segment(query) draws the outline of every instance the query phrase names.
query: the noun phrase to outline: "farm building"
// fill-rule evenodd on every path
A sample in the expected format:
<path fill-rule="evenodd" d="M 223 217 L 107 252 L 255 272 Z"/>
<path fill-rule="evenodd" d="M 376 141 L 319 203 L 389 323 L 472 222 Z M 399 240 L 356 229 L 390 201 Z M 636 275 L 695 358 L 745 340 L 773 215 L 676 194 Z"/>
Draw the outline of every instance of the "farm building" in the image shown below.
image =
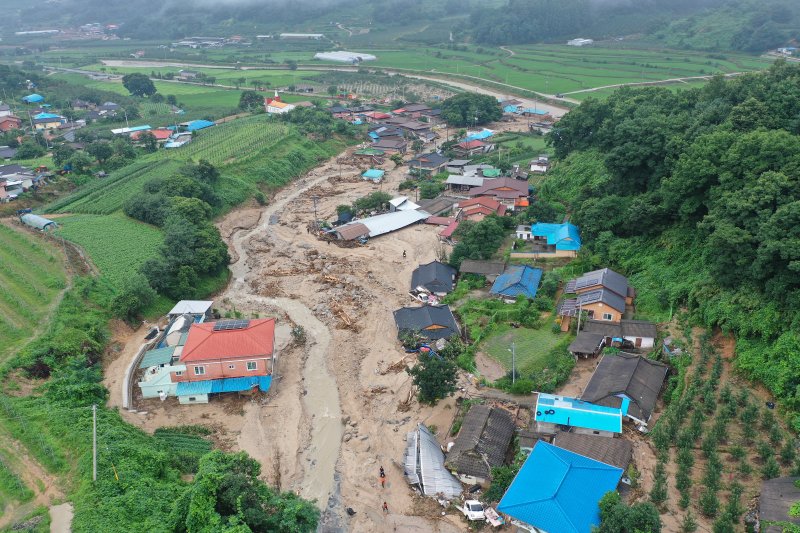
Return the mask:
<path fill-rule="evenodd" d="M 423 154 L 412 159 L 407 163 L 409 168 L 410 174 L 421 177 L 434 175 L 443 171 L 450 159 L 438 153 L 433 152 L 431 153 Z"/>
<path fill-rule="evenodd" d="M 627 411 L 630 400 L 625 399 L 615 407 L 594 404 L 584 400 L 543 393 L 539 393 L 534 411 L 534 418 L 538 432 L 554 434 L 561 428 L 569 428 L 571 432 L 612 437 L 622 433 L 622 423 L 623 413 Z"/>
<path fill-rule="evenodd" d="M 491 479 L 491 468 L 503 466 L 516 429 L 515 422 L 509 413 L 503 409 L 484 405 L 472 405 L 463 420 L 461 427 L 452 447 L 449 451 L 444 465 L 464 483 L 471 484 L 487 484 Z"/>
<path fill-rule="evenodd" d="M 420 265 L 412 272 L 411 285 L 411 291 L 418 291 L 431 293 L 439 296 L 443 296 L 453 291 L 456 274 L 456 270 L 449 265 L 436 261 L 426 264 Z"/>
<path fill-rule="evenodd" d="M 403 210 L 374 216 L 361 219 L 339 227 L 336 231 L 341 234 L 349 225 L 358 224 L 368 227 L 369 232 L 368 236 L 371 238 L 395 231 L 423 221 L 429 217 L 429 213 L 419 210 Z"/>
<path fill-rule="evenodd" d="M 512 517 L 512 521 L 530 531 L 546 531 L 552 533 L 587 533 L 600 524 L 598 501 L 608 492 L 616 489 L 623 474 L 623 470 L 539 440 L 499 503 L 498 510 Z"/>
<path fill-rule="evenodd" d="M 137 132 L 144 131 L 148 131 L 153 128 L 149 125 L 138 126 L 121 128 L 112 129 L 111 131 L 113 135 L 131 134 Z"/>
<path fill-rule="evenodd" d="M 517 265 L 509 268 L 502 274 L 497 277 L 491 289 L 491 294 L 498 296 L 508 303 L 513 303 L 520 294 L 530 299 L 535 298 L 543 272 L 541 269 L 532 267 L 525 265 Z"/>
<path fill-rule="evenodd" d="M 391 212 L 400 211 L 416 210 L 420 209 L 420 206 L 405 196 L 402 196 L 391 199 L 389 202 Z"/>
<path fill-rule="evenodd" d="M 277 91 L 275 91 L 274 97 L 266 98 L 264 100 L 265 111 L 269 114 L 282 114 L 287 113 L 293 110 L 296 106 L 282 101 Z"/>
<path fill-rule="evenodd" d="M 419 200 L 420 209 L 429 213 L 434 216 L 438 216 L 451 210 L 458 200 L 448 196 L 441 196 L 431 199 Z"/>
<path fill-rule="evenodd" d="M 528 197 L 530 193 L 528 182 L 504 177 L 485 181 L 483 186 L 475 188 L 469 191 L 470 197 L 486 197 L 491 198 L 510 209 L 522 207 L 526 207 L 528 203 Z"/>
<path fill-rule="evenodd" d="M 504 216 L 507 210 L 506 205 L 490 197 L 478 197 L 461 201 L 459 201 L 455 206 L 458 210 L 456 217 L 458 221 L 467 220 L 478 222 L 490 215 L 495 214 L 499 216 Z M 468 194 L 472 195 L 475 190 L 482 188 L 472 189 Z"/>
<path fill-rule="evenodd" d="M 406 440 L 407 444 L 403 462 L 404 476 L 411 486 L 417 488 L 425 495 L 431 497 L 443 497 L 449 500 L 458 497 L 463 490 L 461 484 L 444 466 L 444 456 L 440 445 L 434 436 L 425 425 L 419 423 L 415 429 L 407 434 Z"/>
<path fill-rule="evenodd" d="M 181 126 L 185 128 L 189 132 L 193 132 L 210 127 L 215 125 L 215 122 L 206 120 L 199 119 L 185 123 L 182 123 Z"/>
<path fill-rule="evenodd" d="M 549 167 L 549 155 L 541 155 L 536 159 L 531 161 L 530 166 L 530 172 L 536 174 L 545 174 Z"/>
<path fill-rule="evenodd" d="M 445 182 L 445 186 L 449 191 L 457 193 L 466 193 L 475 188 L 483 186 L 485 178 L 477 176 L 454 175 L 449 175 Z"/>
<path fill-rule="evenodd" d="M 41 231 L 47 231 L 54 230 L 57 226 L 56 222 L 34 214 L 29 213 L 21 215 L 20 219 L 23 224 Z"/>
<path fill-rule="evenodd" d="M 338 239 L 349 241 L 367 238 L 369 237 L 369 228 L 363 224 L 358 222 L 352 222 L 340 226 L 334 231 Z"/>
<path fill-rule="evenodd" d="M 331 52 L 321 52 L 314 55 L 315 59 L 326 61 L 330 61 L 355 64 L 364 61 L 373 61 L 378 58 L 372 54 L 342 51 L 333 51 Z"/>
<path fill-rule="evenodd" d="M 600 333 L 593 333 L 585 331 L 581 331 L 576 337 L 574 341 L 568 346 L 568 351 L 576 358 L 580 357 L 582 358 L 595 357 L 600 354 L 604 346 L 606 346 L 605 336 Z"/>
<path fill-rule="evenodd" d="M 454 335 L 460 335 L 459 328 L 449 307 L 445 305 L 429 306 L 419 307 L 404 307 L 393 312 L 399 334 L 405 331 L 414 332 L 429 340 L 447 339 Z"/>
<path fill-rule="evenodd" d="M 591 402 L 597 405 L 621 410 L 624 417 L 628 418 L 640 425 L 646 426 L 651 416 L 669 369 L 662 363 L 640 356 L 622 352 L 618 354 L 606 354 L 596 368 L 581 397 L 584 402 Z"/>

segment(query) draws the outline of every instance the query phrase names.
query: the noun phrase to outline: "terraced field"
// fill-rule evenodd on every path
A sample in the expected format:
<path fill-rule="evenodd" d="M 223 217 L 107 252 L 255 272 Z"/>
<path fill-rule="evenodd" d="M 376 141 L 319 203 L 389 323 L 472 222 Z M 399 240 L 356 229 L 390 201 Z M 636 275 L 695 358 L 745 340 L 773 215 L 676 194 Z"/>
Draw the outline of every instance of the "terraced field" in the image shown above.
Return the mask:
<path fill-rule="evenodd" d="M 57 245 L 31 234 L 0 223 L 0 359 L 5 359 L 31 337 L 47 316 L 50 306 L 66 284 L 63 252 Z"/>

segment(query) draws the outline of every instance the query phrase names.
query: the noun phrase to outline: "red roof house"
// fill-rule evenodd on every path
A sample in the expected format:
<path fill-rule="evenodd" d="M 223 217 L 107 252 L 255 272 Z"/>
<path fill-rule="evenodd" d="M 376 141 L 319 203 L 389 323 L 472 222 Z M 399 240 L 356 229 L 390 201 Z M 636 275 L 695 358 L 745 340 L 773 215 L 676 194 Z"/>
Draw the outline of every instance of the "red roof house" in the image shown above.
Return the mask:
<path fill-rule="evenodd" d="M 173 372 L 173 381 L 177 382 L 186 381 L 190 382 L 242 377 L 271 376 L 274 358 L 275 320 L 271 319 L 225 320 L 193 324 L 189 330 L 188 336 L 178 361 L 186 366 L 186 372 Z"/>
<path fill-rule="evenodd" d="M 489 180 L 485 180 L 483 186 L 471 189 L 468 194 L 473 197 L 489 197 L 494 199 L 512 209 L 520 199 L 527 199 L 529 195 L 528 182 L 524 180 L 519 180 L 512 178 L 503 177 Z"/>
<path fill-rule="evenodd" d="M 469 220 L 477 222 L 492 214 L 497 214 L 499 217 L 505 215 L 507 208 L 504 204 L 492 198 L 484 196 L 463 201 L 456 204 L 459 210 L 457 216 L 457 220 Z"/>
<path fill-rule="evenodd" d="M 171 130 L 167 129 L 160 128 L 158 129 L 149 130 L 149 134 L 150 133 L 155 137 L 157 141 L 167 141 L 173 133 Z M 139 140 L 144 131 L 136 131 L 131 134 L 131 139 L 135 141 Z"/>
<path fill-rule="evenodd" d="M 13 129 L 20 129 L 21 125 L 21 119 L 12 115 L 0 117 L 0 131 L 5 132 L 9 131 Z"/>

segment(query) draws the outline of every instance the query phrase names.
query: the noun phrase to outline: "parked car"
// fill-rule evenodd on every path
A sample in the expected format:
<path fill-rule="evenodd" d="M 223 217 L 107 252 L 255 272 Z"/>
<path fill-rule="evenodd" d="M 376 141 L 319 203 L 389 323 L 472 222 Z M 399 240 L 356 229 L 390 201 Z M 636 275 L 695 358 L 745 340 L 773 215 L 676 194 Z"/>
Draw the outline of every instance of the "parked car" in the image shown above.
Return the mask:
<path fill-rule="evenodd" d="M 466 500 L 463 504 L 460 510 L 466 517 L 469 521 L 482 521 L 486 519 L 483 505 L 479 501 L 475 500 Z"/>

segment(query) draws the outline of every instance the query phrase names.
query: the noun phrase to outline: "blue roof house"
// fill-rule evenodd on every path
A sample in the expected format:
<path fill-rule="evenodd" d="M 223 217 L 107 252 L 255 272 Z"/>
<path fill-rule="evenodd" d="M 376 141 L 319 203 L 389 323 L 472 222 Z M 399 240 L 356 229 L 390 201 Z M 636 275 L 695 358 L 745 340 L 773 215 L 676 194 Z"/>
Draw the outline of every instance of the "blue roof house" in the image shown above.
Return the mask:
<path fill-rule="evenodd" d="M 538 244 L 546 246 L 544 250 L 539 250 L 539 253 L 551 253 L 557 255 L 573 255 L 580 250 L 582 243 L 580 236 L 579 228 L 571 223 L 543 223 L 539 222 L 531 226 L 518 226 L 516 232 L 516 238 L 524 240 L 534 240 Z"/>
<path fill-rule="evenodd" d="M 576 433 L 613 437 L 622 432 L 623 418 L 631 401 L 625 397 L 622 401 L 620 407 L 611 407 L 599 405 L 573 398 L 558 396 L 539 392 L 534 413 L 534 420 L 539 433 L 553 433 L 564 427 Z"/>
<path fill-rule="evenodd" d="M 215 125 L 215 123 L 211 121 L 205 120 L 195 120 L 188 123 L 186 127 L 187 131 L 193 132 L 198 130 L 207 128 Z"/>
<path fill-rule="evenodd" d="M 501 297 L 507 302 L 512 302 L 516 300 L 517 296 L 522 295 L 531 299 L 535 298 L 542 275 L 542 270 L 525 265 L 509 267 L 504 273 L 497 277 L 491 289 L 490 293 Z"/>
<path fill-rule="evenodd" d="M 497 509 L 510 516 L 513 520 L 549 533 L 590 533 L 593 527 L 600 525 L 599 501 L 608 491 L 615 491 L 623 473 L 621 469 L 552 445 L 539 440 L 501 500 Z"/>

